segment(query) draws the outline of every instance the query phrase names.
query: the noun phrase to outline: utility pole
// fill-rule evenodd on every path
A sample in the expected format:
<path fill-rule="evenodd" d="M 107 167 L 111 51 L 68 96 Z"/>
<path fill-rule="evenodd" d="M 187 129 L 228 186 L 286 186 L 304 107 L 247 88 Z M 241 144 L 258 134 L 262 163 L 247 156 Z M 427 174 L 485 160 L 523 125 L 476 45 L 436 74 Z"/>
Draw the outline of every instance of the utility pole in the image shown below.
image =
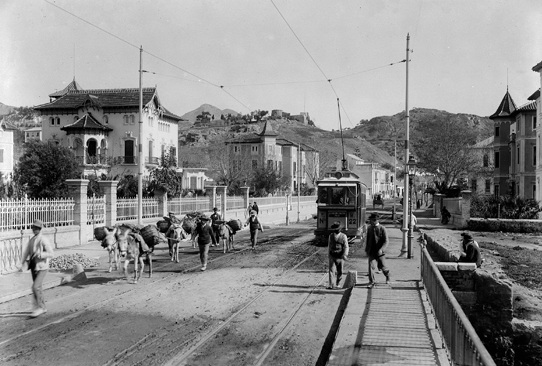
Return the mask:
<path fill-rule="evenodd" d="M 409 201 L 409 186 L 408 169 L 407 164 L 409 160 L 409 108 L 408 97 L 409 75 L 409 52 L 410 54 L 409 45 L 410 37 L 407 33 L 406 48 L 406 83 L 405 106 L 406 117 L 405 124 L 405 142 L 404 149 L 405 147 L 404 169 L 405 175 L 404 182 L 403 205 L 403 225 L 401 230 L 402 232 L 402 245 L 399 257 L 405 258 L 406 257 L 410 258 L 410 253 L 408 244 L 408 214 L 407 216 Z"/>
<path fill-rule="evenodd" d="M 142 154 L 143 146 L 142 140 L 143 136 L 142 130 L 143 122 L 142 114 L 143 110 L 143 104 L 142 81 L 142 56 L 143 50 L 141 45 L 140 48 L 140 56 L 139 79 L 139 121 L 138 154 L 138 213 L 137 220 L 139 225 L 143 224 L 142 223 L 143 206 L 142 202 L 143 188 L 143 158 Z"/>
<path fill-rule="evenodd" d="M 299 224 L 300 220 L 300 193 L 302 177 L 301 176 L 301 150 L 300 143 L 298 143 L 298 188 L 297 217 L 297 221 Z"/>

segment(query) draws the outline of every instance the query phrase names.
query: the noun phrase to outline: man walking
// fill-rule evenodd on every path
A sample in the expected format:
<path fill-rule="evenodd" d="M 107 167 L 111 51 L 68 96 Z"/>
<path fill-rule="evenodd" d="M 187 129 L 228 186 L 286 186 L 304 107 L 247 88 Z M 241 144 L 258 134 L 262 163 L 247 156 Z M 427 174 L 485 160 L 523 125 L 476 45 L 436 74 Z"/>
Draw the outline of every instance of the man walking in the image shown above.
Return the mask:
<path fill-rule="evenodd" d="M 33 283 L 32 289 L 36 305 L 35 309 L 30 316 L 35 317 L 47 312 L 43 295 L 42 285 L 49 268 L 49 261 L 53 256 L 53 248 L 47 238 L 42 235 L 41 231 L 44 225 L 41 220 L 35 220 L 31 227 L 34 235 L 29 241 L 23 252 L 22 259 L 23 266 L 20 271 L 22 271 L 26 263 L 32 275 Z"/>
<path fill-rule="evenodd" d="M 338 289 L 342 277 L 344 264 L 347 259 L 349 252 L 348 238 L 345 234 L 341 232 L 342 226 L 340 222 L 336 222 L 331 225 L 330 229 L 334 231 L 329 235 L 328 240 L 329 264 L 329 284 L 328 289 Z"/>
<path fill-rule="evenodd" d="M 218 221 L 220 221 L 222 220 L 221 216 L 218 212 L 218 210 L 215 206 L 215 208 L 213 208 L 213 215 L 212 213 L 210 217 L 211 221 L 211 226 L 215 235 L 216 242 L 218 243 L 219 241 L 219 225 Z"/>
<path fill-rule="evenodd" d="M 375 286 L 375 272 L 380 269 L 386 277 L 386 284 L 390 284 L 390 271 L 386 266 L 385 253 L 388 243 L 387 233 L 385 228 L 379 223 L 379 214 L 373 212 L 369 217 L 369 222 L 370 224 L 367 230 L 366 248 L 365 250 L 368 256 L 369 268 L 369 283 L 367 287 L 371 288 Z"/>
<path fill-rule="evenodd" d="M 205 271 L 207 268 L 209 247 L 212 242 L 215 246 L 217 244 L 214 233 L 212 228 L 209 224 L 209 218 L 204 215 L 200 216 L 200 217 L 195 230 L 196 230 L 201 264 L 202 264 L 201 271 Z"/>
<path fill-rule="evenodd" d="M 260 222 L 259 221 L 257 216 L 257 212 L 253 209 L 250 213 L 250 216 L 245 224 L 245 226 L 249 225 L 250 235 L 251 245 L 251 249 L 254 250 L 257 243 L 258 230 L 262 232 L 263 232 L 263 229 Z"/>

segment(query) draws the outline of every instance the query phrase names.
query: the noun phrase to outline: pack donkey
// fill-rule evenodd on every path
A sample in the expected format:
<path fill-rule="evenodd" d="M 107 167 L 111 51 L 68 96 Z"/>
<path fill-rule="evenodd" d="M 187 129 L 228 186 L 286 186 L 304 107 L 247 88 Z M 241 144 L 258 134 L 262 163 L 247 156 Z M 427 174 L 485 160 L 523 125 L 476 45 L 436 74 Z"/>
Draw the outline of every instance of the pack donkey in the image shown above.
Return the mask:
<path fill-rule="evenodd" d="M 119 249 L 119 259 L 124 261 L 123 267 L 125 276 L 128 282 L 129 281 L 128 268 L 129 261 L 134 261 L 134 279 L 133 283 L 136 284 L 141 277 L 144 271 L 145 259 L 147 259 L 149 266 L 149 278 L 152 277 L 152 249 L 145 252 L 141 247 L 141 243 L 143 239 L 140 235 L 132 231 L 130 228 L 121 226 L 117 232 L 117 238 Z"/>

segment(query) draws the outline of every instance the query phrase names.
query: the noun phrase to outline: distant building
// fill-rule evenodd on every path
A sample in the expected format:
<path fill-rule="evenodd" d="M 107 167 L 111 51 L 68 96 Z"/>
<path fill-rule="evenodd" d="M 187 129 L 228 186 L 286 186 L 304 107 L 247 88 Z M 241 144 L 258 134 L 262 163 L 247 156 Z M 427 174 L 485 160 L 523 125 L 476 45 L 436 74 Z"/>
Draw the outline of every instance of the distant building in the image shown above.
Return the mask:
<path fill-rule="evenodd" d="M 388 169 L 382 168 L 379 164 L 367 162 L 355 155 L 351 154 L 346 154 L 346 158 L 349 168 L 360 177 L 360 181 L 366 185 L 368 189 L 367 193 L 368 197 L 373 197 L 371 196 L 377 193 L 381 193 L 386 198 L 392 197 L 394 186 L 392 180 L 392 174 Z M 337 163 L 337 167 L 339 167 L 343 164 L 339 160 Z"/>
<path fill-rule="evenodd" d="M 509 142 L 511 131 L 511 126 L 515 120 L 513 114 L 517 108 L 511 96 L 507 90 L 503 98 L 496 111 L 489 117 L 494 123 L 494 140 L 493 144 L 494 160 L 494 194 L 497 196 L 513 194 L 514 188 L 510 179 L 509 169 L 511 164 L 511 153 L 509 149 Z"/>
<path fill-rule="evenodd" d="M 494 167 L 494 149 L 493 145 L 494 137 L 491 136 L 475 144 L 472 148 L 473 153 L 476 155 L 477 164 L 474 168 L 474 171 L 469 177 L 470 188 L 472 192 L 483 195 L 490 195 L 494 194 L 494 183 L 493 176 L 495 168 Z"/>
<path fill-rule="evenodd" d="M 5 124 L 0 120 L 0 173 L 2 173 L 2 178 L 5 180 L 11 176 L 13 172 L 14 164 L 14 130 Z"/>
<path fill-rule="evenodd" d="M 512 191 L 512 195 L 521 197 L 534 199 L 536 196 L 536 175 L 535 171 L 536 163 L 536 102 L 532 101 L 516 109 L 512 115 L 515 120 L 511 127 L 511 132 L 509 145 L 511 154 L 510 174 L 509 179 L 511 183 Z"/>
<path fill-rule="evenodd" d="M 182 119 L 165 108 L 161 103 L 156 87 L 143 89 L 143 115 L 139 116 L 139 89 L 104 89 L 84 90 L 74 81 L 62 91 L 49 95 L 51 102 L 33 107 L 41 114 L 42 124 L 42 141 L 50 141 L 72 149 L 83 169 L 85 175 L 100 174 L 123 175 L 136 175 L 138 171 L 138 147 L 141 142 L 142 154 L 144 161 L 144 176 L 148 175 L 151 169 L 158 166 L 160 157 L 167 151 L 177 159 L 178 143 L 178 123 Z M 139 126 L 140 118 L 142 131 L 140 141 Z"/>
<path fill-rule="evenodd" d="M 319 155 L 318 151 L 307 145 L 293 142 L 284 138 L 278 136 L 273 130 L 269 121 L 266 121 L 260 134 L 253 134 L 237 139 L 226 141 L 231 164 L 233 164 L 234 169 L 248 180 L 253 170 L 264 167 L 274 169 L 281 176 L 286 178 L 290 182 L 289 187 L 292 192 L 296 192 L 300 184 L 306 184 L 311 188 L 318 178 L 319 164 Z"/>
<path fill-rule="evenodd" d="M 34 128 L 29 128 L 24 131 L 24 141 L 25 143 L 31 141 L 41 141 L 42 139 L 42 128 L 40 127 L 32 127 Z"/>
<path fill-rule="evenodd" d="M 182 185 L 183 189 L 192 190 L 205 190 L 205 182 L 211 180 L 205 173 L 209 170 L 206 168 L 178 168 L 177 171 L 180 171 L 182 175 Z"/>
<path fill-rule="evenodd" d="M 537 130 L 536 131 L 537 138 L 536 141 L 536 169 L 535 167 L 536 183 L 537 187 L 536 192 L 536 197 L 537 201 L 542 201 L 542 191 L 541 187 L 542 181 L 542 116 L 542 101 L 541 97 L 542 81 L 542 61 L 536 65 L 531 69 L 535 72 L 539 72 L 540 84 L 540 88 L 533 94 L 528 99 L 536 102 L 536 116 L 535 114 Z"/>

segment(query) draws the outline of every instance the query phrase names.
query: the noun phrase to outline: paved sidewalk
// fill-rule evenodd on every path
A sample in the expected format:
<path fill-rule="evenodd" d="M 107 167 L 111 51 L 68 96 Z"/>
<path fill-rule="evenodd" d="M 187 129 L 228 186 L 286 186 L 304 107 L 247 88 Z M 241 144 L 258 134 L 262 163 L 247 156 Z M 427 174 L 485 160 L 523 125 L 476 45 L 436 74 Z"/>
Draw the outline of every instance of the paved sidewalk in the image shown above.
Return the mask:
<path fill-rule="evenodd" d="M 377 285 L 371 289 L 366 288 L 368 281 L 367 272 L 368 264 L 365 257 L 360 263 L 350 264 L 348 270 L 357 270 L 357 284 L 353 289 L 342 319 L 329 360 L 328 365 L 450 365 L 445 351 L 442 347 L 442 341 L 421 282 L 421 249 L 417 240 L 419 233 L 415 232 L 412 247 L 413 259 L 398 258 L 402 244 L 402 233 L 399 226 L 390 222 L 385 225 L 389 238 L 389 245 L 387 253 L 387 264 L 390 269 L 391 284 L 387 285 L 383 274 L 377 274 Z M 420 216 L 418 222 L 420 227 L 429 229 L 440 226 L 440 220 L 428 217 L 430 213 L 419 210 L 416 216 Z"/>
<path fill-rule="evenodd" d="M 0 303 L 2 303 L 18 298 L 32 294 L 32 278 L 29 270 L 22 272 L 17 272 L 8 274 L 0 275 Z M 67 248 L 55 249 L 54 252 L 55 257 L 65 254 L 66 255 L 81 253 L 87 257 L 98 261 L 103 269 L 109 259 L 107 251 L 101 247 L 100 242 L 96 241 L 92 241 L 87 244 Z M 64 272 L 49 271 L 44 280 L 42 288 L 47 289 L 61 285 L 63 279 L 69 276 L 71 271 Z"/>

